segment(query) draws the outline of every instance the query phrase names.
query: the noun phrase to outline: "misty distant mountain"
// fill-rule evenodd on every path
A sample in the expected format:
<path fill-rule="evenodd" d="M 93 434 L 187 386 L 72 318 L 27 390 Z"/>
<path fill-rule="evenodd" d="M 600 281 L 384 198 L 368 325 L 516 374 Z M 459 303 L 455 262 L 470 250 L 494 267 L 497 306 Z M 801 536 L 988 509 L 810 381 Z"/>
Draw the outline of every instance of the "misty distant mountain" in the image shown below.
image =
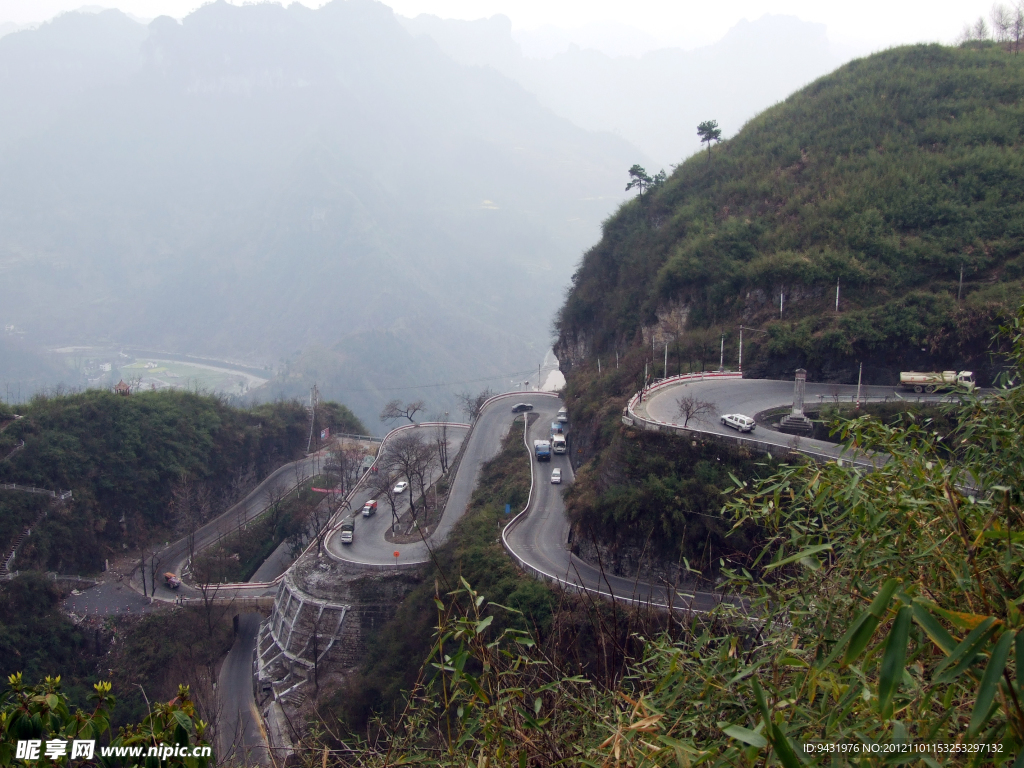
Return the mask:
<path fill-rule="evenodd" d="M 754 115 L 842 63 L 828 42 L 825 25 L 805 22 L 791 16 L 766 16 L 754 22 L 741 21 L 716 44 L 690 51 L 670 47 L 638 56 L 616 56 L 575 46 L 551 58 L 531 58 L 524 56 L 507 17 L 497 16 L 476 21 L 458 21 L 423 15 L 401 21 L 412 33 L 432 38 L 447 54 L 467 65 L 490 66 L 520 83 L 556 113 L 587 129 L 614 132 L 636 145 L 663 167 L 677 164 L 700 147 L 695 125 L 707 119 L 717 119 L 726 136 L 733 135 Z"/>
<path fill-rule="evenodd" d="M 316 379 L 325 395 L 343 399 L 368 423 L 392 393 L 445 404 L 451 390 L 483 388 L 478 379 L 536 367 L 550 342 L 550 321 L 576 261 L 599 234 L 599 224 L 622 200 L 627 167 L 645 157 L 618 137 L 583 130 L 553 113 L 522 87 L 494 70 L 458 64 L 429 39 L 411 36 L 384 5 L 368 0 L 337 0 L 323 7 L 209 4 L 179 22 L 163 16 L 144 26 L 115 11 L 63 15 L 41 27 L 0 37 L 0 259 L 0 324 L 13 324 L 35 344 L 115 343 L 284 366 L 274 391 L 292 394 Z M 393 388 L 471 380 L 471 384 L 424 390 Z"/>

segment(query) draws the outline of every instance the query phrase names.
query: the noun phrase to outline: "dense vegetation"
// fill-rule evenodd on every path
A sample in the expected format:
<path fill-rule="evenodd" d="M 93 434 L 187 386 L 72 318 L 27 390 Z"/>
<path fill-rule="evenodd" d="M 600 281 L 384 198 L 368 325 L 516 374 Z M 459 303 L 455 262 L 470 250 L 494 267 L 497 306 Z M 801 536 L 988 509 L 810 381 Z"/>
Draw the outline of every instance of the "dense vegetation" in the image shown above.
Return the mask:
<path fill-rule="evenodd" d="M 866 381 L 888 384 L 900 368 L 970 368 L 987 383 L 993 372 L 987 343 L 1000 318 L 1012 316 L 1024 274 L 1024 160 L 1020 151 L 1024 124 L 1024 59 L 993 45 L 961 49 L 924 45 L 894 49 L 850 63 L 753 119 L 734 138 L 679 165 L 666 181 L 625 206 L 605 223 L 602 240 L 585 255 L 557 321 L 559 357 L 565 369 L 602 356 L 608 368 L 616 353 L 650 341 L 653 326 L 658 368 L 667 342 L 671 371 L 718 360 L 720 334 L 726 334 L 726 360 L 734 362 L 739 324 L 767 329 L 768 333 L 745 336 L 744 365 L 753 375 L 780 375 L 802 365 L 813 379 L 854 381 L 857 361 L 864 361 Z M 840 285 L 840 312 L 834 312 L 837 280 Z M 963 297 L 957 299 L 963 268 Z"/>
<path fill-rule="evenodd" d="M 892 461 L 871 473 L 835 463 L 782 467 L 760 482 L 736 486 L 723 511 L 737 525 L 752 523 L 770 532 L 748 568 L 727 569 L 727 589 L 748 599 L 746 607 L 724 604 L 711 614 L 676 617 L 684 637 L 645 635 L 643 658 L 610 686 L 581 679 L 543 655 L 533 637 L 495 617 L 517 616 L 464 583 L 438 605 L 438 627 L 427 660 L 432 671 L 412 693 L 409 706 L 381 739 L 358 751 L 359 765 L 534 766 L 561 764 L 652 766 L 762 766 L 914 764 L 1019 765 L 1024 743 L 1024 617 L 1019 586 L 1024 576 L 1024 500 L 1018 482 L 1024 467 L 1019 441 L 1024 410 L 1024 308 L 1009 333 L 1015 384 L 984 398 L 968 397 L 945 414 L 955 433 L 947 440 L 928 421 L 909 418 L 894 428 L 866 415 L 843 426 L 848 441 L 892 455 Z M 839 744 L 856 745 L 857 753 L 835 753 Z M 310 751 L 306 764 L 320 760 L 321 751 Z"/>
<path fill-rule="evenodd" d="M 549 629 L 555 598 L 549 590 L 516 569 L 500 544 L 500 533 L 506 522 L 505 503 L 518 511 L 525 504 L 530 486 L 530 467 L 522 436 L 522 421 L 517 419 L 497 456 L 483 467 L 479 482 L 464 516 L 456 526 L 446 543 L 434 551 L 434 564 L 421 585 L 405 599 L 393 619 L 378 629 L 368 643 L 369 651 L 358 672 L 335 697 L 331 706 L 336 716 L 348 727 L 359 730 L 374 712 L 391 712 L 401 705 L 405 693 L 414 686 L 431 643 L 432 628 L 436 622 L 435 588 L 446 592 L 457 587 L 461 577 L 486 586 L 493 599 L 521 610 L 523 614 L 518 626 L 546 634 Z"/>
<path fill-rule="evenodd" d="M 111 713 L 117 702 L 109 682 L 96 683 L 88 697 L 68 695 L 60 676 L 48 677 L 35 684 L 27 682 L 21 673 L 9 676 L 7 687 L 0 694 L 0 765 L 51 766 L 55 764 L 75 764 L 117 766 L 152 766 L 163 764 L 176 768 L 202 768 L 214 764 L 207 736 L 207 726 L 198 715 L 188 687 L 180 687 L 168 702 L 155 701 L 138 721 L 116 728 L 112 727 Z M 148 747 L 160 745 L 204 745 L 195 757 L 192 749 L 183 750 L 188 756 L 181 756 L 178 750 L 170 750 L 159 758 L 147 756 Z M 74 754 L 79 741 L 95 740 L 94 751 L 88 755 Z M 125 756 L 120 758 L 104 756 L 102 750 L 108 747 L 125 749 Z M 34 741 L 34 752 L 25 754 L 19 753 L 30 741 Z M 47 753 L 52 747 L 58 750 L 56 759 Z M 129 756 L 137 748 L 138 756 Z"/>
<path fill-rule="evenodd" d="M 80 681 L 85 679 L 94 671 L 95 659 L 87 650 L 88 638 L 68 621 L 58 610 L 60 596 L 54 584 L 37 574 L 23 574 L 18 578 L 0 583 L 0 676 L 4 679 L 17 672 L 23 672 L 28 679 L 35 680 L 48 676 L 63 675 L 66 680 Z"/>
<path fill-rule="evenodd" d="M 282 542 L 288 541 L 291 557 L 298 557 L 312 536 L 309 526 L 323 523 L 330 512 L 326 511 L 316 520 L 309 519 L 313 508 L 324 503 L 325 494 L 312 491 L 312 487 L 333 484 L 333 479 L 326 475 L 318 475 L 304 481 L 285 495 L 270 494 L 266 500 L 269 504 L 264 512 L 219 540 L 217 544 L 194 557 L 192 571 L 197 583 L 235 583 L 248 581 Z"/>
<path fill-rule="evenodd" d="M 0 477 L 6 482 L 73 491 L 73 502 L 53 508 L 20 550 L 16 567 L 45 567 L 63 572 L 94 571 L 122 545 L 134 547 L 174 534 L 176 521 L 170 511 L 175 484 L 185 477 L 209 489 L 210 515 L 222 510 L 274 468 L 301 455 L 307 444 L 310 423 L 305 408 L 296 401 L 281 401 L 241 410 L 227 405 L 215 397 L 180 391 L 143 392 L 126 398 L 105 391 L 91 390 L 75 394 L 37 397 L 19 409 L 23 418 L 12 422 L 0 434 L 0 454 L 5 455 L 22 439 L 26 446 L 0 465 Z M 4 523 L 4 531 L 12 530 L 34 511 L 16 492 L 0 491 L 0 519 L 17 519 L 15 524 Z M 325 425 L 344 432 L 364 432 L 362 424 L 343 406 L 330 404 L 320 413 Z"/>
<path fill-rule="evenodd" d="M 624 428 L 621 421 L 622 407 L 642 384 L 645 363 L 643 350 L 633 349 L 623 353 L 618 367 L 575 366 L 567 380 L 564 397 L 570 411 L 572 458 L 577 480 L 566 492 L 566 509 L 573 526 L 574 552 L 596 564 L 598 555 L 614 573 L 632 576 L 640 573 L 646 580 L 676 579 L 713 578 L 723 558 L 743 562 L 758 533 L 751 527 L 729 534 L 733 524 L 719 513 L 733 478 L 752 479 L 768 470 L 764 457 L 715 441 L 683 441 L 667 435 Z"/>
<path fill-rule="evenodd" d="M 597 461 L 588 463 L 577 472 L 576 481 L 567 493 L 567 509 L 578 545 L 589 551 L 588 542 L 597 547 L 597 542 L 610 545 L 610 556 L 605 562 L 618 574 L 618 558 L 627 549 L 631 554 L 705 572 L 717 571 L 717 562 L 722 557 L 744 563 L 754 540 L 755 531 L 731 532 L 734 523 L 722 515 L 723 491 L 731 485 L 730 476 L 755 477 L 764 458 L 714 442 L 691 442 L 669 435 L 630 429 L 621 429 Z M 630 576 L 636 570 L 626 567 Z"/>

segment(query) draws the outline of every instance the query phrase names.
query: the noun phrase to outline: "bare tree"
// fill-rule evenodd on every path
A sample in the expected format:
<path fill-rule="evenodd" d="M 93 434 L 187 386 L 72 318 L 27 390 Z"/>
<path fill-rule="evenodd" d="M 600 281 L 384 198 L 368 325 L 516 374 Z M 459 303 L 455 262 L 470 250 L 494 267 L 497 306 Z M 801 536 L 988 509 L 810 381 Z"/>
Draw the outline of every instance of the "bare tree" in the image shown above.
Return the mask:
<path fill-rule="evenodd" d="M 434 442 L 437 452 L 437 457 L 442 474 L 447 473 L 449 466 L 449 445 L 448 432 L 449 416 L 448 412 L 444 412 L 443 416 L 439 415 L 434 420 L 439 424 L 434 430 Z"/>
<path fill-rule="evenodd" d="M 132 517 L 132 529 L 134 533 L 135 542 L 138 548 L 140 560 L 138 566 L 139 571 L 142 582 L 143 592 L 144 596 L 148 596 L 146 581 L 146 574 L 147 570 L 146 566 L 148 535 L 145 521 L 141 512 L 136 512 Z M 155 595 L 155 584 L 153 592 Z"/>
<path fill-rule="evenodd" d="M 456 399 L 459 404 L 460 408 L 467 416 L 471 422 L 476 420 L 479 415 L 484 403 L 494 395 L 494 392 L 488 388 L 476 395 L 472 395 L 469 393 L 460 393 L 456 395 Z"/>
<path fill-rule="evenodd" d="M 310 503 L 307 518 L 307 525 L 312 537 L 316 542 L 318 556 L 321 553 L 325 538 L 328 524 L 338 510 L 348 502 L 343 499 L 334 501 L 335 494 L 328 493 L 325 499 L 318 501 L 314 499 Z"/>
<path fill-rule="evenodd" d="M 195 563 L 197 552 L 196 535 L 201 526 L 210 516 L 213 504 L 212 494 L 208 485 L 202 482 L 196 482 L 189 473 L 182 472 L 172 489 L 172 507 L 176 531 L 185 538 L 190 561 Z"/>
<path fill-rule="evenodd" d="M 1013 17 L 1013 13 L 1011 9 L 1004 5 L 1000 4 L 994 4 L 990 13 L 993 35 L 996 42 L 1001 43 L 1007 43 L 1012 39 Z"/>
<path fill-rule="evenodd" d="M 408 490 L 409 494 L 410 510 L 414 520 L 416 519 L 416 510 L 414 498 L 414 481 L 419 479 L 422 488 L 423 476 L 427 472 L 427 467 L 433 456 L 432 449 L 424 444 L 417 431 L 402 433 L 388 442 L 387 454 L 390 464 L 398 475 L 406 479 L 409 484 Z"/>
<path fill-rule="evenodd" d="M 268 513 L 269 520 L 272 527 L 276 529 L 280 519 L 284 499 L 286 495 L 286 491 L 281 486 L 275 482 L 270 482 L 264 492 L 264 499 Z"/>
<path fill-rule="evenodd" d="M 392 515 L 392 531 L 397 526 L 397 506 L 398 496 L 394 492 L 394 487 L 397 477 L 389 467 L 378 462 L 378 471 L 372 475 L 368 483 L 368 489 L 377 499 L 384 498 L 388 502 Z"/>
<path fill-rule="evenodd" d="M 314 620 L 312 626 L 312 631 L 310 639 L 310 647 L 313 665 L 313 679 L 315 692 L 319 694 L 319 677 L 321 657 L 322 652 L 321 648 L 322 632 L 322 623 L 325 617 L 329 617 L 333 615 L 329 612 L 320 611 Z"/>
<path fill-rule="evenodd" d="M 230 482 L 225 506 L 231 506 L 245 497 L 257 484 L 257 476 L 255 467 L 253 463 L 250 463 L 243 467 L 239 467 L 232 475 Z"/>
<path fill-rule="evenodd" d="M 1024 0 L 1018 0 L 1017 4 L 1010 6 L 997 4 L 992 7 L 990 16 L 992 23 L 994 37 L 996 41 L 1012 48 L 1015 55 L 1018 53 L 1021 41 L 1024 36 Z M 975 34 L 978 29 L 977 22 L 974 28 L 966 27 L 961 36 L 962 42 L 969 42 L 974 39 L 978 39 Z"/>
<path fill-rule="evenodd" d="M 420 449 L 418 459 L 413 467 L 416 479 L 420 487 L 421 499 L 425 509 L 427 503 L 428 496 L 427 491 L 431 481 L 433 472 L 438 463 L 438 458 L 433 446 L 425 442 Z"/>
<path fill-rule="evenodd" d="M 360 470 L 365 453 L 362 449 L 352 446 L 340 446 L 330 451 L 328 462 L 325 468 L 329 473 L 336 472 L 340 478 L 343 488 L 347 490 L 358 480 Z"/>
<path fill-rule="evenodd" d="M 715 404 L 711 402 L 702 400 L 688 394 L 682 396 L 677 399 L 677 417 L 681 417 L 685 420 L 683 426 L 686 427 L 691 419 L 700 420 L 709 415 L 715 413 Z"/>
<path fill-rule="evenodd" d="M 209 641 L 203 642 L 186 643 L 170 662 L 172 679 L 188 686 L 198 714 L 207 725 L 205 736 L 213 743 L 217 743 L 221 721 L 222 703 L 217 695 L 216 686 L 217 663 L 219 659 L 219 654 L 216 649 L 216 643 Z"/>
<path fill-rule="evenodd" d="M 426 406 L 425 401 L 419 400 L 407 403 L 403 406 L 401 402 L 397 399 L 391 401 L 385 405 L 380 414 L 380 420 L 385 423 L 404 418 L 411 423 L 416 423 L 414 418 L 415 414 L 423 410 Z"/>
<path fill-rule="evenodd" d="M 149 555 L 150 577 L 150 582 L 152 589 L 152 594 L 155 595 L 157 581 L 157 577 L 162 561 L 162 557 L 160 557 L 154 546 Z"/>

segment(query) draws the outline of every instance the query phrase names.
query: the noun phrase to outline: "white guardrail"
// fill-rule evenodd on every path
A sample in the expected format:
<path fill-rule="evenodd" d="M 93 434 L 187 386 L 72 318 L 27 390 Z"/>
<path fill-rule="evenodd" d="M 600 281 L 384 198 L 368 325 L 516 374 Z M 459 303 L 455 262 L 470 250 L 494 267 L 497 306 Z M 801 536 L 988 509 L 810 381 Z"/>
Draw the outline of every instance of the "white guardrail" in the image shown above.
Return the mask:
<path fill-rule="evenodd" d="M 527 424 L 523 424 L 522 440 L 529 458 L 529 494 L 526 498 L 526 503 L 518 514 L 510 520 L 502 530 L 502 546 L 519 567 L 540 581 L 556 585 L 564 589 L 582 593 L 584 592 L 628 605 L 643 606 L 648 605 L 660 608 L 674 607 L 679 610 L 692 610 L 689 606 L 682 604 L 670 606 L 667 602 L 660 602 L 654 600 L 615 594 L 572 582 L 567 579 L 541 569 L 527 562 L 512 547 L 508 539 L 513 529 L 525 519 L 534 500 L 534 486 L 536 479 L 534 473 L 534 456 L 530 449 Z M 569 471 L 573 471 L 570 462 Z"/>
<path fill-rule="evenodd" d="M 583 585 L 544 571 L 529 563 L 514 550 L 508 540 L 508 536 L 526 517 L 531 507 L 535 480 L 534 459 L 528 438 L 528 424 L 524 424 L 524 433 L 523 438 L 530 464 L 531 482 L 529 495 L 524 507 L 502 530 L 501 541 L 505 550 L 521 569 L 541 581 L 556 585 L 564 589 L 600 596 L 613 601 L 639 607 L 648 606 L 664 609 L 674 608 L 678 610 L 699 613 L 705 612 L 685 605 L 670 605 L 666 602 L 630 597 Z M 679 595 L 685 597 L 687 593 L 683 592 Z M 570 473 L 572 469 L 570 461 Z"/>
<path fill-rule="evenodd" d="M 802 445 L 803 438 L 794 435 L 786 444 L 762 441 L 739 435 L 727 435 L 694 427 L 665 422 L 639 416 L 634 409 L 641 399 L 662 388 L 686 381 L 742 379 L 742 372 L 712 372 L 699 374 L 686 374 L 661 380 L 631 397 L 623 411 L 622 422 L 630 426 L 637 426 L 649 431 L 668 432 L 741 445 L 761 453 L 767 453 L 779 457 L 795 452 L 823 462 L 838 461 L 870 469 L 878 467 L 876 462 L 852 452 L 838 454 L 824 453 Z M 861 402 L 871 399 L 887 400 L 877 397 L 860 397 Z M 825 396 L 829 402 L 835 398 Z"/>

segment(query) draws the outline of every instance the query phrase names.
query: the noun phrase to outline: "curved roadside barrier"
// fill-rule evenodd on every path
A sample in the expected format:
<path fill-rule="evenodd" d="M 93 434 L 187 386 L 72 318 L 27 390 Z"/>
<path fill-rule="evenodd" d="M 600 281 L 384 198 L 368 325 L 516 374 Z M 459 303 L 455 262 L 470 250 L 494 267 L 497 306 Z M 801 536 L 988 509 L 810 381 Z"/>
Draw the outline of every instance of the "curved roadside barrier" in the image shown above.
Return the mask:
<path fill-rule="evenodd" d="M 870 469 L 877 468 L 875 462 L 860 455 L 834 455 L 822 453 L 802 445 L 802 438 L 795 436 L 785 445 L 758 440 L 740 435 L 727 435 L 703 429 L 697 426 L 684 426 L 674 423 L 659 421 L 638 415 L 634 409 L 642 400 L 653 392 L 676 384 L 708 380 L 742 380 L 742 374 L 738 372 L 687 374 L 662 380 L 632 396 L 624 408 L 621 421 L 625 424 L 649 431 L 673 433 L 681 436 L 741 445 L 759 453 L 766 453 L 780 459 L 795 451 L 820 462 L 836 461 Z"/>
<path fill-rule="evenodd" d="M 502 528 L 501 542 L 504 549 L 520 569 L 537 579 L 558 586 L 563 589 L 594 595 L 633 607 L 653 607 L 662 610 L 676 610 L 693 613 L 707 612 L 688 605 L 670 605 L 664 602 L 612 593 L 600 587 L 590 587 L 542 570 L 532 565 L 516 552 L 508 540 L 509 534 L 527 518 L 532 506 L 535 481 L 535 468 L 528 436 L 528 422 L 524 421 L 523 443 L 527 451 L 527 458 L 530 464 L 531 482 L 529 494 L 523 509 Z M 684 591 L 679 593 L 684 598 L 688 594 Z"/>
<path fill-rule="evenodd" d="M 357 568 L 369 571 L 385 572 L 399 570 L 409 570 L 419 568 L 428 560 L 382 564 L 371 564 L 348 560 L 333 553 L 327 545 L 328 540 L 337 533 L 349 511 L 340 510 L 332 520 L 328 522 L 322 549 L 330 559 Z M 469 431 L 463 441 L 464 446 L 472 435 L 473 425 L 463 423 L 423 422 L 424 423 L 403 425 L 392 430 L 383 438 L 377 458 L 368 470 L 357 482 L 346 496 L 345 500 L 347 504 L 364 483 L 367 477 L 377 465 L 388 441 L 397 434 L 418 428 L 445 426 L 453 428 L 467 428 Z M 300 556 L 305 556 L 315 546 L 314 540 Z M 284 573 L 275 582 L 280 581 Z M 444 509 L 442 516 L 448 510 Z"/>
<path fill-rule="evenodd" d="M 390 564 L 386 566 L 355 563 L 338 557 L 329 551 L 326 546 L 327 540 L 336 533 L 341 522 L 352 511 L 344 506 L 327 523 L 322 548 L 333 560 L 369 570 L 378 571 L 394 570 L 396 567 L 403 568 L 419 567 L 422 563 L 402 563 L 398 565 Z M 216 592 L 227 591 L 237 592 L 258 591 L 265 591 L 280 584 L 287 573 L 287 569 L 271 581 L 261 582 L 223 583 L 216 586 Z M 386 442 L 395 435 L 406 430 L 427 427 L 442 426 L 443 422 L 424 422 L 424 423 L 404 425 L 391 430 L 384 438 L 380 439 L 382 449 Z M 369 470 L 360 477 L 345 496 L 345 503 L 349 504 L 356 493 L 364 486 L 368 476 L 380 457 L 379 453 Z M 296 562 L 315 548 L 316 542 L 315 537 L 297 558 Z M 463 423 L 448 422 L 447 426 L 457 428 L 467 428 L 471 426 Z"/>

